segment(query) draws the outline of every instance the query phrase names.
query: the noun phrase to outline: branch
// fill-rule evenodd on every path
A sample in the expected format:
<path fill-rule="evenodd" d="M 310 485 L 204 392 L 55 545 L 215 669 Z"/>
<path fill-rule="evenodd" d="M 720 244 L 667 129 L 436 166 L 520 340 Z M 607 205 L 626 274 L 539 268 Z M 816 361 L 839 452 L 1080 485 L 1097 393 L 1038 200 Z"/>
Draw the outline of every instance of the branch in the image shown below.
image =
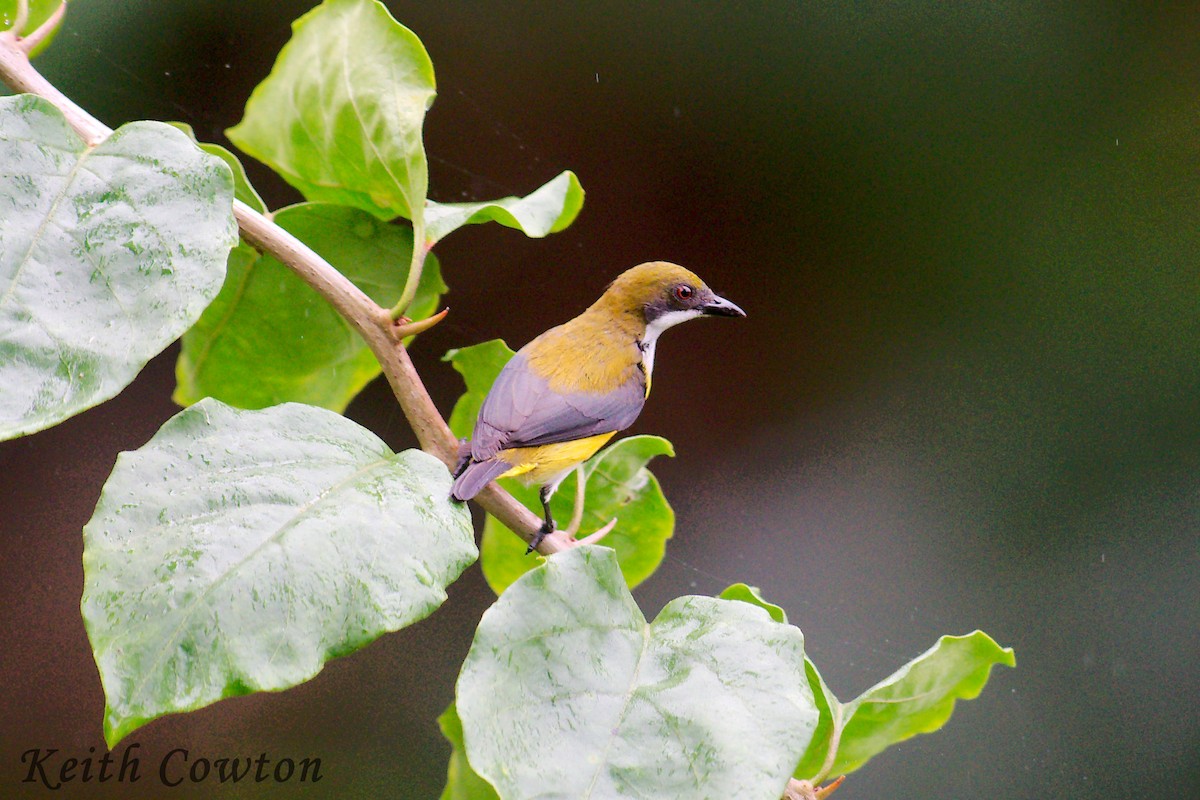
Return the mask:
<path fill-rule="evenodd" d="M 833 793 L 841 784 L 845 778 L 844 774 L 836 780 L 822 787 L 814 786 L 813 782 L 789 779 L 782 800 L 823 800 Z"/>
<path fill-rule="evenodd" d="M 458 443 L 430 397 L 412 363 L 402 341 L 416 323 L 402 324 L 392 319 L 392 313 L 373 302 L 350 281 L 297 238 L 238 200 L 233 207 L 243 240 L 290 268 L 333 306 L 357 331 L 376 357 L 422 449 L 452 467 L 456 461 Z M 10 30 L 0 32 L 0 80 L 17 92 L 37 95 L 53 103 L 89 146 L 96 146 L 113 132 L 66 97 L 34 69 L 19 37 Z M 493 482 L 475 497 L 481 507 L 528 541 L 533 541 L 542 521 Z M 537 549 L 544 556 L 570 548 L 575 543 L 558 531 L 545 537 Z"/>

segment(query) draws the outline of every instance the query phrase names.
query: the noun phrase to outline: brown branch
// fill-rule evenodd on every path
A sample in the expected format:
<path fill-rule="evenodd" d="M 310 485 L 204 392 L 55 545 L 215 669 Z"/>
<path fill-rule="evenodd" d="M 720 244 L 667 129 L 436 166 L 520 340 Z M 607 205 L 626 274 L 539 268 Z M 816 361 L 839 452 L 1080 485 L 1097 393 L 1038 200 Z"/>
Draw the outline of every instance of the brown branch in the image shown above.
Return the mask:
<path fill-rule="evenodd" d="M 360 334 L 377 359 L 422 449 L 452 467 L 456 459 L 457 442 L 423 385 L 401 340 L 412 328 L 394 323 L 391 312 L 377 305 L 349 280 L 299 240 L 247 205 L 235 200 L 233 209 L 244 240 L 261 251 L 271 255 L 298 275 L 333 306 Z M 34 94 L 53 102 L 87 144 L 94 147 L 113 132 L 65 96 L 34 69 L 18 37 L 10 31 L 0 32 L 0 79 L 16 92 Z M 532 541 L 542 521 L 494 482 L 475 497 L 481 507 L 528 541 Z M 558 532 L 545 537 L 537 550 L 545 556 L 571 547 L 575 542 Z"/>
<path fill-rule="evenodd" d="M 845 778 L 844 774 L 836 780 L 822 787 L 818 787 L 808 781 L 801 781 L 793 778 L 788 781 L 782 800 L 823 800 L 828 797 L 841 785 Z"/>

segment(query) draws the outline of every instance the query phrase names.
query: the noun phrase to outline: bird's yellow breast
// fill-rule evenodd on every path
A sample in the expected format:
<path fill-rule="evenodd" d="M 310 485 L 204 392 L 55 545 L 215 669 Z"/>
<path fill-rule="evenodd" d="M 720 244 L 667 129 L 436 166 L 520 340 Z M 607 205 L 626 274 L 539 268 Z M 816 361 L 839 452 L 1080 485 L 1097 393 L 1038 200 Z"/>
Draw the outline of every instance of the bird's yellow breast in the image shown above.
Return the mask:
<path fill-rule="evenodd" d="M 503 450 L 500 456 L 515 466 L 500 477 L 519 477 L 529 484 L 544 483 L 571 469 L 594 455 L 616 432 L 611 432 L 566 442 L 528 447 L 514 448 Z"/>
<path fill-rule="evenodd" d="M 625 320 L 604 319 L 596 313 L 586 313 L 571 321 L 545 332 L 523 350 L 532 370 L 547 381 L 552 390 L 561 393 L 583 392 L 601 393 L 615 390 L 636 376 L 642 356 L 637 344 L 640 331 Z"/>

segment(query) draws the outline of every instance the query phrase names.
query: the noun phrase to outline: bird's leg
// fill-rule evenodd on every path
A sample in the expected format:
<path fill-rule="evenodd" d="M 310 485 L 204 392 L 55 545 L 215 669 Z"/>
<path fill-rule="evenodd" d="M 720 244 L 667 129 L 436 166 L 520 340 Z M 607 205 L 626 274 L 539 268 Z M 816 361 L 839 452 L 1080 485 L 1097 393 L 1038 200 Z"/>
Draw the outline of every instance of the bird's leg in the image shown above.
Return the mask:
<path fill-rule="evenodd" d="M 574 507 L 571 520 L 564 533 L 568 538 L 573 540 L 580 526 L 585 505 L 586 475 L 582 463 L 575 468 L 577 482 Z"/>
<path fill-rule="evenodd" d="M 541 487 L 539 494 L 544 510 L 544 522 L 527 548 L 526 555 L 533 552 L 547 535 L 557 528 L 550 509 L 550 499 L 558 485 L 556 482 Z"/>

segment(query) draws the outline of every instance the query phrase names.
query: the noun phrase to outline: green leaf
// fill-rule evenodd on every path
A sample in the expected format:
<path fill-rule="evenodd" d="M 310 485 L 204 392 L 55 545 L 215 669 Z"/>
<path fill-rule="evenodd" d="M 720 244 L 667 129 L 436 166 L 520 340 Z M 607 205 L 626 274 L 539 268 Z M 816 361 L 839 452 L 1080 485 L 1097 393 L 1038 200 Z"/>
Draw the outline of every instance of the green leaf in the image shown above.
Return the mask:
<path fill-rule="evenodd" d="M 760 607 L 767 611 L 776 622 L 787 624 L 786 612 L 780 607 L 766 601 L 762 596 L 758 588 L 742 583 L 738 583 L 730 586 L 719 595 L 720 599 L 735 600 L 752 604 Z"/>
<path fill-rule="evenodd" d="M 298 401 L 339 411 L 380 371 L 380 365 L 356 331 L 332 307 L 293 272 L 274 259 L 243 245 L 231 254 L 227 279 L 220 294 L 192 329 L 185 334 L 176 368 L 177 388 L 173 399 L 184 406 L 209 395 L 241 408 L 260 408 L 286 401 Z M 273 221 L 306 243 L 385 308 L 398 299 L 408 273 L 412 242 L 411 228 L 387 224 L 358 209 L 326 204 L 302 204 L 277 211 Z M 411 311 L 420 318 L 433 312 L 444 289 L 436 259 L 428 257 Z"/>
<path fill-rule="evenodd" d="M 654 573 L 664 556 L 666 540 L 673 535 L 674 515 L 655 477 L 644 467 L 655 455 L 675 455 L 669 441 L 655 436 L 636 436 L 617 441 L 585 463 L 586 487 L 585 512 L 578 536 L 586 536 L 617 516 L 619 523 L 602 541 L 615 549 L 629 586 L 635 586 Z M 483 401 L 494 380 L 514 352 L 498 339 L 448 352 L 445 357 L 463 377 L 468 389 L 458 400 L 448 421 L 452 431 L 458 438 L 470 436 Z M 481 565 L 486 579 L 497 595 L 538 563 L 537 558 L 525 555 L 526 542 L 489 515 L 485 520 L 481 546 Z M 563 527 L 572 517 L 576 493 L 576 476 L 568 476 L 551 501 L 552 514 Z M 536 488 L 527 487 L 515 479 L 500 480 L 501 485 L 540 517 L 542 511 Z"/>
<path fill-rule="evenodd" d="M 0 433 L 0 440 L 43 429 L 117 395 L 146 364 L 192 325 L 220 288 L 229 251 L 237 240 L 231 173 L 219 160 L 198 150 L 182 133 L 160 122 L 136 122 L 123 126 L 96 148 L 88 148 L 49 101 L 27 95 L 0 98 L 0 272 Z"/>
<path fill-rule="evenodd" d="M 526 197 L 508 197 L 493 201 L 465 203 L 440 203 L 428 201 L 425 214 L 426 238 L 431 246 L 449 233 L 465 225 L 495 221 L 502 225 L 523 231 L 527 236 L 539 238 L 568 227 L 582 208 L 584 192 L 574 172 L 565 171 Z"/>
<path fill-rule="evenodd" d="M 1016 666 L 1012 648 L 1001 648 L 981 630 L 966 636 L 943 636 L 935 646 L 850 703 L 842 705 L 824 681 L 813 662 L 805 657 L 805 670 L 820 718 L 809 746 L 794 774 L 798 778 L 819 782 L 829 777 L 854 771 L 879 752 L 914 735 L 936 731 L 950 718 L 956 699 L 972 699 L 981 692 L 995 663 Z M 783 609 L 764 600 L 757 588 L 735 583 L 721 593 L 720 598 L 742 601 L 766 609 L 776 622 L 787 623 Z"/>
<path fill-rule="evenodd" d="M 803 668 L 803 637 L 797 628 L 775 623 L 763 610 L 744 603 L 695 596 L 675 599 L 649 625 L 628 592 L 612 550 L 583 546 L 557 554 L 513 584 L 483 616 L 457 685 L 457 702 L 470 764 L 508 800 L 537 797 L 778 799 L 816 724 L 816 712 Z"/>
<path fill-rule="evenodd" d="M 188 123 L 178 122 L 166 123 L 182 131 L 202 150 L 221 159 L 231 170 L 234 181 L 234 195 L 236 199 L 241 201 L 260 213 L 267 213 L 267 208 L 265 203 L 251 184 L 243 166 L 240 160 L 231 152 L 225 148 L 215 144 L 199 142 L 192 127 Z"/>
<path fill-rule="evenodd" d="M 918 734 L 936 731 L 950 719 L 956 700 L 976 698 L 982 690 L 994 665 L 1016 666 L 1012 648 L 1002 648 L 982 631 L 976 631 L 964 636 L 942 636 L 930 650 L 908 663 L 891 676 L 847 704 L 839 704 L 827 688 L 814 667 L 809 665 L 810 679 L 820 686 L 830 710 L 831 725 L 819 730 L 796 772 L 796 777 L 807 778 L 846 774 L 855 770 L 884 749 Z M 836 749 L 836 756 L 822 769 L 831 748 Z"/>
<path fill-rule="evenodd" d="M 328 659 L 355 651 L 378 637 L 424 618 L 445 600 L 445 589 L 477 555 L 468 511 L 448 500 L 450 477 L 441 462 L 417 450 L 395 454 L 372 433 L 331 411 L 290 403 L 261 411 L 241 411 L 208 399 L 175 415 L 142 449 L 121 454 L 84 533 L 85 585 L 81 608 L 107 698 L 104 729 L 110 747 L 138 726 L 163 714 L 196 709 L 225 697 L 289 687 L 313 677 Z"/>
<path fill-rule="evenodd" d="M 422 141 L 423 116 L 436 95 L 433 66 L 417 35 L 395 21 L 377 0 L 328 0 L 293 23 L 293 37 L 280 53 L 270 75 L 252 92 L 242 121 L 226 133 L 237 147 L 273 168 L 308 199 L 358 207 L 386 220 L 403 215 L 417 223 L 424 208 L 428 185 L 427 163 Z"/>
<path fill-rule="evenodd" d="M 447 774 L 447 782 L 439 800 L 500 800 L 493 787 L 472 770 L 467 760 L 463 743 L 462 724 L 455 705 L 452 703 L 438 719 L 439 727 L 452 748 Z"/>
<path fill-rule="evenodd" d="M 615 550 L 628 587 L 633 588 L 654 573 L 665 556 L 666 541 L 674 534 L 674 513 L 665 498 L 657 480 L 645 466 L 656 455 L 674 456 L 670 442 L 660 437 L 641 435 L 619 440 L 605 448 L 584 464 L 586 491 L 583 519 L 577 536 L 581 538 L 601 528 L 615 517 L 619 523 L 603 538 L 603 544 Z M 536 566 L 537 558 L 526 554 L 527 543 L 488 514 L 482 535 L 480 561 L 485 579 L 498 595 L 523 574 Z M 571 474 L 551 500 L 552 515 L 564 527 L 572 516 L 576 494 L 576 474 Z M 521 502 L 540 516 L 542 508 L 536 487 L 525 486 L 515 479 L 505 479 L 500 483 Z"/>
<path fill-rule="evenodd" d="M 32 33 L 46 21 L 62 3 L 64 0 L 28 0 L 29 15 L 26 24 L 21 32 L 21 36 L 27 36 Z M 0 31 L 10 30 L 15 20 L 18 0 L 0 0 Z M 30 56 L 35 56 L 42 52 L 55 37 L 57 30 L 55 30 L 34 49 Z"/>

